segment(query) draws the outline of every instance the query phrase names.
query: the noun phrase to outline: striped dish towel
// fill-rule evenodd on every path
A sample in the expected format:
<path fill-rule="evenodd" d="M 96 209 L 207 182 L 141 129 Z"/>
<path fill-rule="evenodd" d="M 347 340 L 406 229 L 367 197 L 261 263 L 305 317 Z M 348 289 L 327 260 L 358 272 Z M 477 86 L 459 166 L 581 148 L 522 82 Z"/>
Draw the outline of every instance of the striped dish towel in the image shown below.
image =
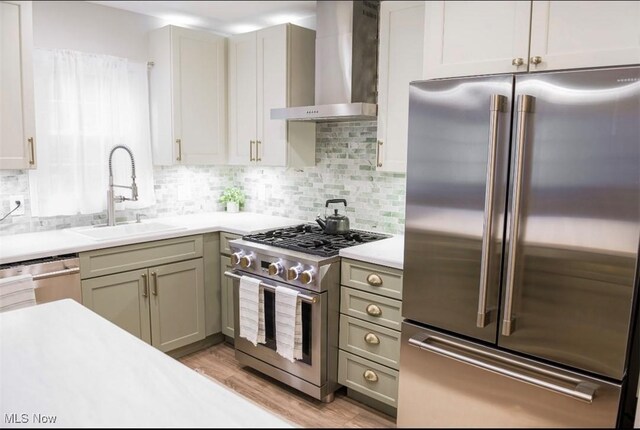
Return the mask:
<path fill-rule="evenodd" d="M 24 274 L 1 279 L 0 280 L 0 312 L 32 306 L 36 304 L 35 297 L 35 293 L 33 279 L 31 274 Z"/>
<path fill-rule="evenodd" d="M 239 336 L 245 338 L 255 346 L 259 343 L 265 343 L 264 293 L 260 285 L 260 280 L 246 276 L 242 276 L 240 280 L 239 291 Z"/>
<path fill-rule="evenodd" d="M 289 288 L 277 286 L 275 296 L 275 314 L 276 336 L 276 350 L 278 354 L 292 362 L 302 359 L 302 326 L 301 303 L 298 297 L 298 292 Z"/>

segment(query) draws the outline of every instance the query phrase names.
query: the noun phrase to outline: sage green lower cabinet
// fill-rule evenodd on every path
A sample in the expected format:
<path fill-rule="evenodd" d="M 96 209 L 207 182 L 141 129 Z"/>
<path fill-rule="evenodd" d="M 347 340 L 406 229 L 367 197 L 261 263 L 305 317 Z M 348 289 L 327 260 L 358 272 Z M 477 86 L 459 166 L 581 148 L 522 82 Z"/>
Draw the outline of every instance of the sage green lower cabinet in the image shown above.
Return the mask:
<path fill-rule="evenodd" d="M 203 268 L 202 259 L 196 259 L 149 268 L 94 278 L 82 281 L 83 304 L 106 319 L 164 352 L 205 339 L 205 322 Z"/>
<path fill-rule="evenodd" d="M 402 270 L 350 259 L 341 259 L 341 283 L 338 382 L 347 387 L 348 396 L 390 415 L 395 416 L 397 412 L 397 401 L 401 327 L 402 319 L 402 288 L 403 274 Z"/>
<path fill-rule="evenodd" d="M 233 294 L 233 280 L 224 275 L 225 271 L 233 270 L 230 259 L 230 255 L 232 251 L 229 245 L 229 241 L 241 238 L 242 236 L 237 234 L 225 232 L 220 232 L 220 264 L 221 304 L 222 333 L 232 340 L 234 337 L 234 317 Z"/>
<path fill-rule="evenodd" d="M 151 314 L 151 344 L 162 351 L 169 351 L 195 342 L 205 338 L 205 314 L 203 268 L 202 258 L 150 268 L 149 272 L 151 277 L 151 302 L 150 306 Z"/>
<path fill-rule="evenodd" d="M 203 235 L 129 245 L 80 253 L 82 296 L 83 304 L 108 320 L 164 352 L 170 351 L 205 339 L 206 334 L 205 277 L 203 258 Z M 208 278 L 215 276 L 215 283 L 219 279 L 217 271 L 218 258 L 214 258 L 215 266 L 208 269 Z M 213 246 L 219 246 L 217 236 L 211 237 Z M 216 328 L 215 316 L 210 319 L 212 329 Z M 215 295 L 215 290 L 211 289 L 208 296 Z M 120 271 L 123 268 L 134 268 L 135 270 Z"/>
<path fill-rule="evenodd" d="M 82 281 L 82 301 L 85 306 L 116 325 L 148 343 L 151 343 L 150 318 L 148 292 L 148 271 L 145 269 L 132 271 L 85 280 Z"/>
<path fill-rule="evenodd" d="M 395 370 L 347 352 L 339 350 L 339 372 L 338 379 L 339 383 L 363 394 L 375 400 L 397 409 L 398 379 L 399 372 Z"/>
<path fill-rule="evenodd" d="M 234 269 L 232 268 L 230 257 L 223 255 L 220 256 L 221 278 L 221 300 L 222 332 L 223 334 L 232 338 L 234 337 L 234 318 L 233 295 L 233 280 L 223 275 L 225 271 Z"/>

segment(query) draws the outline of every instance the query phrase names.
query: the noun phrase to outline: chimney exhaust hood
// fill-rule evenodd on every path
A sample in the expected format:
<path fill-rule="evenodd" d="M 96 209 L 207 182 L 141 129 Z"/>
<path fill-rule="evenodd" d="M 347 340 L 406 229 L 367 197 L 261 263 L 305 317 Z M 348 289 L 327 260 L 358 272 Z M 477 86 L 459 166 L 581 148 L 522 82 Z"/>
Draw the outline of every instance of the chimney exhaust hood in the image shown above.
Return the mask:
<path fill-rule="evenodd" d="M 315 87 L 315 106 L 307 106 L 271 109 L 271 120 L 308 121 L 316 122 L 327 121 L 344 121 L 375 120 L 377 115 L 377 82 L 378 20 L 380 1 L 316 1 Z"/>

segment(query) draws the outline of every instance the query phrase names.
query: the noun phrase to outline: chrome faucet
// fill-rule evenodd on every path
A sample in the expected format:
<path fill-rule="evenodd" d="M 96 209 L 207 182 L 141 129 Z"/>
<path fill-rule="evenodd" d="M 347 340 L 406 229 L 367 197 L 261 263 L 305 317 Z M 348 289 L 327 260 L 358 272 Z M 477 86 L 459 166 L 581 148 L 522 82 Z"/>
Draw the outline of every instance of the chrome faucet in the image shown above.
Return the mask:
<path fill-rule="evenodd" d="M 138 192 L 135 180 L 136 177 L 135 172 L 135 163 L 132 151 L 126 145 L 116 145 L 110 150 L 108 166 L 109 168 L 109 186 L 107 194 L 107 226 L 115 226 L 115 203 L 123 202 L 127 200 L 134 201 L 138 201 Z M 131 159 L 131 168 L 132 172 L 131 174 L 132 182 L 131 186 L 115 185 L 113 183 L 112 160 L 113 153 L 120 148 L 128 152 Z M 114 187 L 121 188 L 131 189 L 131 197 L 127 198 L 121 195 L 117 196 L 114 196 Z"/>

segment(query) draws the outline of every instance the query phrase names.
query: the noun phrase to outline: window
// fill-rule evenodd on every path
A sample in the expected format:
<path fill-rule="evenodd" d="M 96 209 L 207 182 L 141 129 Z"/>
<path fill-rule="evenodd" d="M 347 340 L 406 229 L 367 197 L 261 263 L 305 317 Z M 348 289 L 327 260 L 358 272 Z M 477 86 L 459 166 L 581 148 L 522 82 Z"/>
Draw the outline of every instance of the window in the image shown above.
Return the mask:
<path fill-rule="evenodd" d="M 33 216 L 46 216 L 88 214 L 105 211 L 108 182 L 108 156 L 114 145 L 127 145 L 134 154 L 136 166 L 136 180 L 139 190 L 139 201 L 119 204 L 117 209 L 146 207 L 155 204 L 149 120 L 147 72 L 146 64 L 134 63 L 122 58 L 63 50 L 36 49 L 34 55 L 35 103 L 36 115 L 36 137 L 38 144 L 38 169 L 29 172 Z M 131 184 L 130 161 L 125 151 L 115 151 L 113 158 L 114 183 L 124 185 Z M 129 190 L 116 189 L 117 193 L 129 198 Z"/>

